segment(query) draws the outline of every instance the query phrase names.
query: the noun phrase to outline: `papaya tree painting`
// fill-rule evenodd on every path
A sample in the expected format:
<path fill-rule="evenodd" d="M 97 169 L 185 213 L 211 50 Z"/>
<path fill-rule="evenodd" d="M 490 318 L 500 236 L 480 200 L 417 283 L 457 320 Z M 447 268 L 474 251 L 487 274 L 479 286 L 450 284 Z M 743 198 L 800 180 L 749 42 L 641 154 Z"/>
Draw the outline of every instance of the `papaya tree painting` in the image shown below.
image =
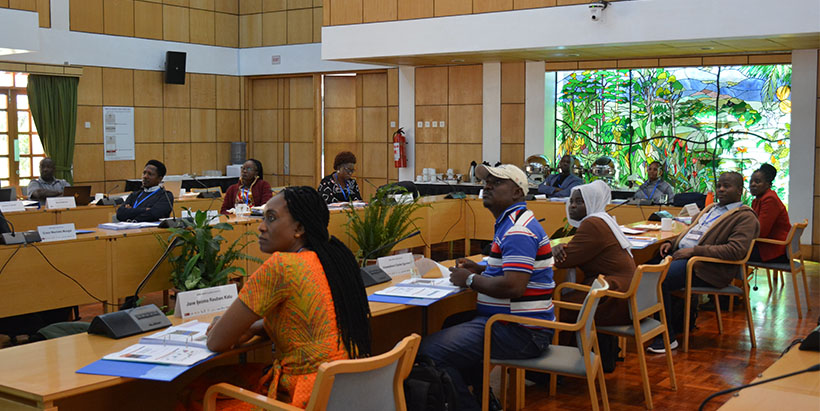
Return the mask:
<path fill-rule="evenodd" d="M 790 98 L 791 65 L 767 65 L 763 66 L 732 66 L 570 71 L 557 73 L 555 91 L 556 159 L 566 153 L 575 154 L 586 167 L 601 156 L 609 156 L 615 161 L 617 172 L 613 185 L 624 186 L 630 179 L 642 183 L 646 178 L 646 165 L 656 160 L 664 164 L 665 178 L 679 192 L 695 191 L 706 192 L 713 190 L 716 177 L 722 171 L 740 171 L 746 179 L 763 163 L 769 162 L 780 171 L 773 187 L 784 202 L 788 199 L 788 164 L 791 104 Z"/>

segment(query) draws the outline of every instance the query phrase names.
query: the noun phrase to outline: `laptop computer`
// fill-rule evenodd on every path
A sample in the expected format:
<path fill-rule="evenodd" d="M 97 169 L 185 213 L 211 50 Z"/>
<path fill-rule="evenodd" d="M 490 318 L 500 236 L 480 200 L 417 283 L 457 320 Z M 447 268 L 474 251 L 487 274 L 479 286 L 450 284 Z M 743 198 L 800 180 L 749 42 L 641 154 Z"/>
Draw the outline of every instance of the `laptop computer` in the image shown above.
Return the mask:
<path fill-rule="evenodd" d="M 77 206 L 84 206 L 89 204 L 91 200 L 90 194 L 91 192 L 91 185 L 81 185 L 79 186 L 73 186 L 65 187 L 63 193 L 63 197 L 69 197 L 73 196 L 75 198 L 75 202 Z"/>

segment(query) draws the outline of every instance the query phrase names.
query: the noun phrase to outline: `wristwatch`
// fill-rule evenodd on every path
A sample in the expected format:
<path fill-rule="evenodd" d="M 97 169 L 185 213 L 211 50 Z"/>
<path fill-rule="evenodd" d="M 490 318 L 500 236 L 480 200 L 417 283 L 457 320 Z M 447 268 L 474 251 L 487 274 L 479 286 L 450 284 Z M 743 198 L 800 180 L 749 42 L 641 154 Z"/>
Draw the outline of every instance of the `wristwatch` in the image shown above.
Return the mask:
<path fill-rule="evenodd" d="M 474 278 L 476 275 L 477 274 L 473 273 L 469 275 L 466 280 L 466 286 L 467 288 L 471 288 Z"/>

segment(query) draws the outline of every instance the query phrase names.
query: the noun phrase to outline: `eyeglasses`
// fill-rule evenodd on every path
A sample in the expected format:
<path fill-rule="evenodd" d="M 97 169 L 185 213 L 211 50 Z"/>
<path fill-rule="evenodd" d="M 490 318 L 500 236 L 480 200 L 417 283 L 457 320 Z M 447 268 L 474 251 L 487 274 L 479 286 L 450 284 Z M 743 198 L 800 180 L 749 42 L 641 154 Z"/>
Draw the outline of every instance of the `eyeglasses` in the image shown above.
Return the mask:
<path fill-rule="evenodd" d="M 342 167 L 342 170 L 346 171 L 349 174 L 354 174 L 355 172 L 355 168 L 349 167 Z"/>
<path fill-rule="evenodd" d="M 255 172 L 256 170 L 256 168 L 254 167 L 242 167 L 241 170 L 244 171 L 248 171 Z"/>

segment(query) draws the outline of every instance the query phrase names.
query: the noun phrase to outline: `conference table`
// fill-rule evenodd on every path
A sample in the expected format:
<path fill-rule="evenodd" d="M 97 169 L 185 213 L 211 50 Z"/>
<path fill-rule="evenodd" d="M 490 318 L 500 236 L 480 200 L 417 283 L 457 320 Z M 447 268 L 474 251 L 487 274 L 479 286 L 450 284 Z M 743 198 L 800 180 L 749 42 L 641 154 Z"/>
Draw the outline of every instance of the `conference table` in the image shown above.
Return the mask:
<path fill-rule="evenodd" d="M 214 366 L 242 361 L 270 362 L 269 344 L 258 344 L 229 352 L 198 366 L 171 382 L 164 382 L 98 375 L 78 374 L 77 370 L 99 359 L 109 353 L 118 351 L 138 342 L 140 335 L 115 340 L 85 333 L 0 350 L 0 410 L 44 410 L 167 409 L 172 407 L 178 392 L 201 373 Z M 373 353 L 386 352 L 405 336 L 415 332 L 423 335 L 440 330 L 447 317 L 453 314 L 474 309 L 476 298 L 473 290 L 464 290 L 435 302 L 427 307 L 370 301 Z M 111 233 L 101 230 L 94 238 L 75 242 L 81 246 L 98 241 L 112 241 L 108 236 L 119 236 L 123 238 L 146 237 L 148 233 Z M 371 294 L 408 278 L 409 274 L 395 276 L 390 282 L 368 287 L 367 293 Z M 641 235 L 655 238 L 661 241 L 675 235 L 675 232 L 650 231 Z M 569 238 L 553 239 L 553 244 L 569 242 Z M 454 266 L 455 260 L 441 262 L 445 267 Z M 211 315 L 195 318 L 201 321 L 210 321 Z M 179 324 L 182 320 L 171 316 L 172 324 Z M 236 225 L 249 224 L 251 220 L 240 220 Z M 434 271 L 424 275 L 432 277 L 440 275 Z M 643 258 L 636 254 L 636 262 L 641 263 Z M 475 262 L 482 256 L 470 256 Z M 129 264 L 139 260 L 137 255 Z"/>

